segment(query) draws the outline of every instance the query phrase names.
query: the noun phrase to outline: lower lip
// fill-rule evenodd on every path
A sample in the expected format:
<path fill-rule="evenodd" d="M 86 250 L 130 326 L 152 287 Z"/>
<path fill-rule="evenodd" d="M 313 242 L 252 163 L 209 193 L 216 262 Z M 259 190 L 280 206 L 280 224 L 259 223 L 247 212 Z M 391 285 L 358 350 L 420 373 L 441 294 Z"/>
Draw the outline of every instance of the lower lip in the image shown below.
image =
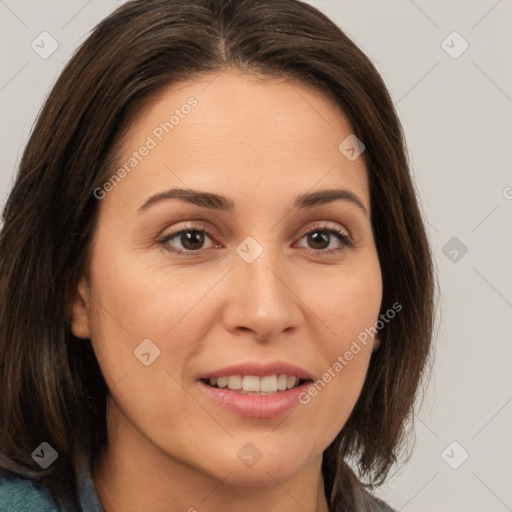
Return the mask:
<path fill-rule="evenodd" d="M 209 398 L 222 407 L 241 416 L 263 419 L 269 419 L 276 418 L 290 411 L 300 404 L 298 396 L 310 386 L 311 382 L 306 382 L 301 385 L 294 388 L 271 395 L 254 395 L 238 393 L 226 388 L 216 388 L 208 385 L 202 381 L 198 381 L 200 388 Z"/>

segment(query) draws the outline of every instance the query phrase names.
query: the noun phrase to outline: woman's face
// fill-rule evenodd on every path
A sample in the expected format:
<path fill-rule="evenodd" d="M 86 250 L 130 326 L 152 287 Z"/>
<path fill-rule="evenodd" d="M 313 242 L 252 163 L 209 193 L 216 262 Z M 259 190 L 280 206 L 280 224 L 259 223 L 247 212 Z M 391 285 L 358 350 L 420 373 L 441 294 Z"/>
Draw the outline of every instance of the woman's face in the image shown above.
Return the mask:
<path fill-rule="evenodd" d="M 382 289 L 380 267 L 371 228 L 368 180 L 363 158 L 349 159 L 337 147 L 353 132 L 347 118 L 323 95 L 299 84 L 224 73 L 173 86 L 148 104 L 132 123 L 112 179 L 96 194 L 100 203 L 99 218 L 92 246 L 89 279 L 83 279 L 78 288 L 73 329 L 75 335 L 91 340 L 110 392 L 109 423 L 120 436 L 110 436 L 110 442 L 127 435 L 133 446 L 145 447 L 145 453 L 189 467 L 218 479 L 247 484 L 257 484 L 287 478 L 320 461 L 322 453 L 345 424 L 360 394 L 374 343 L 371 337 L 355 351 L 353 341 L 378 320 Z M 308 391 L 317 380 L 317 393 Z"/>

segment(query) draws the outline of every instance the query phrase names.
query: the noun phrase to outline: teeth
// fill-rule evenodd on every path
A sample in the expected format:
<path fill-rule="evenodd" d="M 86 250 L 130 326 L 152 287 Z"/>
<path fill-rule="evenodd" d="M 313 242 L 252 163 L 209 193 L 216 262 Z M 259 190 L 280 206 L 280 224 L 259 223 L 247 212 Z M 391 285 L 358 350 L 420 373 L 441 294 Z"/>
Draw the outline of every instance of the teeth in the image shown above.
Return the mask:
<path fill-rule="evenodd" d="M 260 383 L 261 379 L 259 377 L 255 376 L 244 376 L 243 379 L 242 383 L 242 387 L 243 391 L 250 392 L 259 392 L 260 390 Z"/>
<path fill-rule="evenodd" d="M 260 389 L 260 391 L 265 392 L 273 392 L 273 393 L 277 392 L 277 376 L 273 375 L 274 376 L 266 376 L 261 378 Z"/>
<path fill-rule="evenodd" d="M 228 380 L 227 385 L 230 390 L 241 390 L 242 388 L 242 377 L 238 375 L 234 376 L 232 376 L 228 377 Z"/>
<path fill-rule="evenodd" d="M 247 376 L 236 375 L 208 379 L 210 384 L 219 388 L 227 388 L 234 391 L 238 391 L 244 394 L 274 394 L 279 391 L 283 391 L 296 387 L 300 381 L 295 376 L 279 375 L 273 375 L 261 377 L 246 375 Z"/>
<path fill-rule="evenodd" d="M 285 375 L 280 375 L 277 379 L 277 389 L 281 391 L 285 390 L 287 387 L 287 376 Z"/>
<path fill-rule="evenodd" d="M 223 388 L 227 386 L 228 380 L 228 378 L 226 377 L 219 377 L 217 380 L 217 385 L 219 388 Z"/>

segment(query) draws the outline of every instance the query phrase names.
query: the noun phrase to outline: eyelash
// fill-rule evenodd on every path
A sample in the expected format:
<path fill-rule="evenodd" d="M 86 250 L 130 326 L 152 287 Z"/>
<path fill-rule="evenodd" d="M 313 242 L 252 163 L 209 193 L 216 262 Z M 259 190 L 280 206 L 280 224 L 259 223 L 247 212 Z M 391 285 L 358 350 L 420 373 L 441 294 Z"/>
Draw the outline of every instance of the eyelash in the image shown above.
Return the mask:
<path fill-rule="evenodd" d="M 301 240 L 308 235 L 315 232 L 321 232 L 336 236 L 341 243 L 340 247 L 336 249 L 307 249 L 317 255 L 328 254 L 333 254 L 355 246 L 355 245 L 351 237 L 345 234 L 339 227 L 330 225 L 330 226 L 322 225 L 324 226 L 316 226 L 304 234 L 300 239 Z M 203 226 L 188 226 L 163 237 L 158 241 L 165 250 L 174 254 L 189 256 L 196 256 L 200 253 L 209 249 L 187 250 L 183 251 L 174 249 L 169 245 L 169 241 L 187 232 L 195 231 L 203 233 L 213 241 L 213 237 L 208 232 L 203 224 Z"/>

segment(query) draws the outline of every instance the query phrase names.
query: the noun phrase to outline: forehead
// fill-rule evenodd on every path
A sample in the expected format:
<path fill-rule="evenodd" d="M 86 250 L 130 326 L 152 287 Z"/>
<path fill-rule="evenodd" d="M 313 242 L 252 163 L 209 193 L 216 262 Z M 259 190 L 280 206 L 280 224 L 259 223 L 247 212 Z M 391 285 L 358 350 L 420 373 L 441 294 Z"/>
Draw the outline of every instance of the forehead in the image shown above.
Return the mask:
<path fill-rule="evenodd" d="M 131 122 L 125 135 L 118 165 L 129 168 L 129 175 L 118 189 L 136 201 L 141 194 L 150 194 L 167 185 L 204 189 L 222 193 L 222 189 L 238 190 L 242 195 L 264 193 L 271 194 L 276 187 L 281 195 L 288 191 L 295 196 L 306 191 L 331 186 L 350 188 L 357 193 L 369 209 L 369 202 L 366 171 L 363 157 L 350 162 L 339 149 L 340 143 L 354 131 L 350 122 L 338 106 L 322 93 L 301 83 L 272 78 L 263 78 L 226 72 L 216 75 L 207 75 L 168 87 L 146 102 Z"/>

